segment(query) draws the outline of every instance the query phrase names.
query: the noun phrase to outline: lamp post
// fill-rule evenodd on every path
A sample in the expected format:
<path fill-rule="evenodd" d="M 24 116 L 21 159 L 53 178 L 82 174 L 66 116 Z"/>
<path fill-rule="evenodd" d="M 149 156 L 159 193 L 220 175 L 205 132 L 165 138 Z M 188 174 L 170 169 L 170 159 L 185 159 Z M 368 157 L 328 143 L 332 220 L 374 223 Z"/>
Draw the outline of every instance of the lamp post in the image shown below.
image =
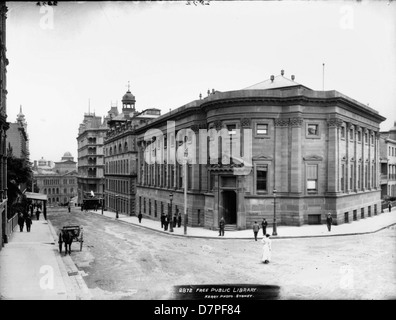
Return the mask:
<path fill-rule="evenodd" d="M 275 189 L 273 189 L 274 201 L 274 211 L 273 226 L 273 230 L 272 234 L 273 236 L 277 236 L 277 232 L 276 215 L 276 194 L 277 190 Z"/>
<path fill-rule="evenodd" d="M 116 219 L 120 218 L 119 217 L 118 210 L 118 199 L 119 195 L 114 196 L 116 197 Z"/>
<path fill-rule="evenodd" d="M 170 203 L 170 213 L 168 213 L 169 221 L 169 232 L 173 232 L 173 223 L 172 219 L 173 221 L 172 206 L 173 194 L 172 191 L 169 195 Z"/>
<path fill-rule="evenodd" d="M 188 234 L 187 233 L 187 195 L 188 177 L 187 171 L 188 161 L 188 150 L 186 147 L 184 154 L 184 235 Z"/>

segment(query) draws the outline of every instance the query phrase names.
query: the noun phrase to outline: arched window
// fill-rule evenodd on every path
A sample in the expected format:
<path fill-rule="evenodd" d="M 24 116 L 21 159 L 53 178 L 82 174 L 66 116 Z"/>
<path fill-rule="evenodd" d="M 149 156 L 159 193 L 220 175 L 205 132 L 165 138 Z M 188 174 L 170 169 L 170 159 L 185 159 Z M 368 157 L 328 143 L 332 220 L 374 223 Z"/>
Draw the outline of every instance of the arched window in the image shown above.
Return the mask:
<path fill-rule="evenodd" d="M 112 147 L 110 147 L 110 157 L 112 154 Z"/>
<path fill-rule="evenodd" d="M 44 188 L 44 194 L 47 194 L 47 190 L 48 189 Z"/>
<path fill-rule="evenodd" d="M 118 149 L 118 152 L 121 153 L 122 153 L 122 146 L 120 142 Z"/>
<path fill-rule="evenodd" d="M 51 194 L 51 189 L 49 187 L 48 192 L 48 194 Z"/>
<path fill-rule="evenodd" d="M 128 150 L 128 144 L 129 143 L 125 142 L 124 147 L 124 152 L 127 152 Z"/>

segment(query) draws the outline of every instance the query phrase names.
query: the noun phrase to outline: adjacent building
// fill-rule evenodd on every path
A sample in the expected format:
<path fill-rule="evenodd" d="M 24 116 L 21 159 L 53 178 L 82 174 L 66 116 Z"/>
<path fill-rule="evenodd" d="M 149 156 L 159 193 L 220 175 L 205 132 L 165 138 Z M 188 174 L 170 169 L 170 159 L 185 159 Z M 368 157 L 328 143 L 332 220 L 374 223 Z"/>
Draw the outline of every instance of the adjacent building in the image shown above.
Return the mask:
<path fill-rule="evenodd" d="M 85 113 L 83 123 L 80 124 L 79 131 L 77 139 L 78 145 L 78 203 L 83 203 L 83 200 L 93 195 L 100 199 L 104 199 L 104 154 L 103 149 L 104 139 L 108 130 L 107 123 L 108 118 L 107 117 L 103 119 L 93 113 Z"/>
<path fill-rule="evenodd" d="M 47 204 L 50 206 L 65 205 L 69 203 L 71 199 L 77 196 L 77 176 L 78 176 L 76 163 L 70 152 L 66 152 L 59 162 L 55 162 L 53 167 L 50 167 L 51 163 L 43 159 L 37 162 L 35 160 L 35 165 L 33 168 L 33 177 L 40 193 L 47 195 L 48 200 Z"/>
<path fill-rule="evenodd" d="M 108 116 L 108 131 L 104 143 L 105 169 L 105 202 L 108 210 L 115 211 L 129 215 L 135 215 L 135 209 L 137 168 L 137 156 L 136 139 L 134 134 L 135 128 L 139 125 L 143 125 L 154 119 L 160 115 L 160 110 L 155 108 L 147 109 L 139 112 L 135 109 L 136 97 L 128 90 L 122 98 L 122 112 L 119 113 L 117 107 L 111 107 Z"/>
<path fill-rule="evenodd" d="M 381 188 L 381 195 L 384 200 L 390 197 L 396 197 L 396 121 L 393 127 L 388 131 L 381 132 L 380 135 L 381 157 L 380 156 L 381 166 L 381 174 L 380 178 Z"/>
<path fill-rule="evenodd" d="M 18 115 L 15 123 L 10 123 L 9 129 L 7 133 L 7 150 L 13 157 L 29 161 L 29 142 L 27 130 L 27 123 L 25 119 L 25 116 L 22 111 L 22 106 L 20 106 L 20 111 Z"/>
<path fill-rule="evenodd" d="M 6 54 L 6 17 L 7 9 L 6 2 L 1 1 L 0 4 L 0 229 L 1 234 L 0 243 L 0 251 L 6 238 L 7 210 L 7 154 L 6 150 L 7 146 L 6 138 L 9 125 L 7 121 L 7 114 L 6 97 L 7 93 L 6 86 L 6 76 L 8 61 Z"/>

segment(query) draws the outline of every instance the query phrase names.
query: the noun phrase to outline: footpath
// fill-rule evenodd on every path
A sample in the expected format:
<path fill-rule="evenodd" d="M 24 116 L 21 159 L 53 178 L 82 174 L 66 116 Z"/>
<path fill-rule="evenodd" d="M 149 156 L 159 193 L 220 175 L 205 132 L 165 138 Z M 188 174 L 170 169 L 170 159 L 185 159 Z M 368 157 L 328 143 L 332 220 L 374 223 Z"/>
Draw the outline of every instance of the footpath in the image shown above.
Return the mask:
<path fill-rule="evenodd" d="M 289 226 L 277 226 L 277 236 L 272 236 L 273 227 L 271 222 L 268 223 L 266 233 L 271 235 L 272 240 L 280 239 L 297 238 L 322 237 L 343 236 L 373 233 L 396 224 L 396 207 L 390 212 L 387 210 L 383 213 L 348 223 L 337 225 L 333 225 L 329 233 L 326 224 L 317 225 Z M 172 232 L 169 231 L 169 226 L 167 232 L 162 228 L 160 221 L 143 217 L 140 224 L 136 216 L 128 216 L 121 213 L 116 220 L 116 213 L 111 211 L 99 211 L 87 211 L 89 213 L 102 215 L 104 217 L 159 232 L 165 233 L 173 236 L 192 237 L 200 237 L 218 239 L 243 239 L 250 240 L 255 238 L 252 229 L 229 231 L 226 230 L 224 236 L 218 236 L 219 232 L 216 230 L 211 230 L 199 227 L 187 227 L 185 235 L 183 223 L 180 227 L 174 227 Z M 263 237 L 261 228 L 258 236 Z M 261 220 L 256 223 L 262 224 Z"/>
<path fill-rule="evenodd" d="M 30 233 L 26 231 L 26 226 L 21 233 L 18 226 L 16 227 L 10 238 L 8 243 L 4 246 L 0 252 L 0 300 L 86 300 L 91 298 L 90 293 L 80 273 L 69 255 L 65 256 L 60 254 L 58 250 L 57 235 L 54 228 L 49 221 L 42 218 L 39 220 L 33 220 Z"/>
<path fill-rule="evenodd" d="M 18 226 L 13 232 L 8 242 L 0 252 L 0 300 L 91 300 L 92 296 L 83 279 L 82 275 L 73 262 L 69 255 L 64 256 L 58 252 L 57 234 L 50 221 L 42 220 L 34 220 L 30 233 L 26 232 L 26 227 L 21 233 Z M 277 236 L 270 236 L 273 240 L 295 238 L 347 236 L 374 233 L 391 226 L 396 225 L 396 207 L 395 210 L 370 217 L 338 226 L 333 225 L 330 233 L 325 225 L 306 225 L 299 227 L 277 226 Z M 105 219 L 112 219 L 122 223 L 129 224 L 171 236 L 184 237 L 200 237 L 223 241 L 229 239 L 237 239 L 254 241 L 253 230 L 246 230 L 226 231 L 223 237 L 218 236 L 218 231 L 197 227 L 187 227 L 186 234 L 183 226 L 173 228 L 173 232 L 164 231 L 159 221 L 145 218 L 139 223 L 138 218 L 119 214 L 118 220 L 114 212 L 100 210 L 84 212 L 72 210 L 72 214 L 95 214 L 100 215 Z M 272 227 L 269 222 L 267 233 L 272 235 Z M 258 236 L 262 237 L 261 229 Z"/>

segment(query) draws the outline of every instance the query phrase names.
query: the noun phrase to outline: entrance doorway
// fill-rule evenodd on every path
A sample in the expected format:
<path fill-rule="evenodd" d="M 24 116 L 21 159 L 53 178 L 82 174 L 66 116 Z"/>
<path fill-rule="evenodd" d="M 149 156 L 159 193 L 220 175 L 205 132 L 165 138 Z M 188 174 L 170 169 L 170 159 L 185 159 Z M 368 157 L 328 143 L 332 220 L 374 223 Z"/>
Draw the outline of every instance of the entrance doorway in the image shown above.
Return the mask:
<path fill-rule="evenodd" d="M 234 191 L 230 191 L 226 190 L 228 191 L 222 191 L 222 214 L 224 217 L 226 225 L 227 224 L 236 224 L 237 220 L 237 215 L 236 196 L 236 192 Z"/>

